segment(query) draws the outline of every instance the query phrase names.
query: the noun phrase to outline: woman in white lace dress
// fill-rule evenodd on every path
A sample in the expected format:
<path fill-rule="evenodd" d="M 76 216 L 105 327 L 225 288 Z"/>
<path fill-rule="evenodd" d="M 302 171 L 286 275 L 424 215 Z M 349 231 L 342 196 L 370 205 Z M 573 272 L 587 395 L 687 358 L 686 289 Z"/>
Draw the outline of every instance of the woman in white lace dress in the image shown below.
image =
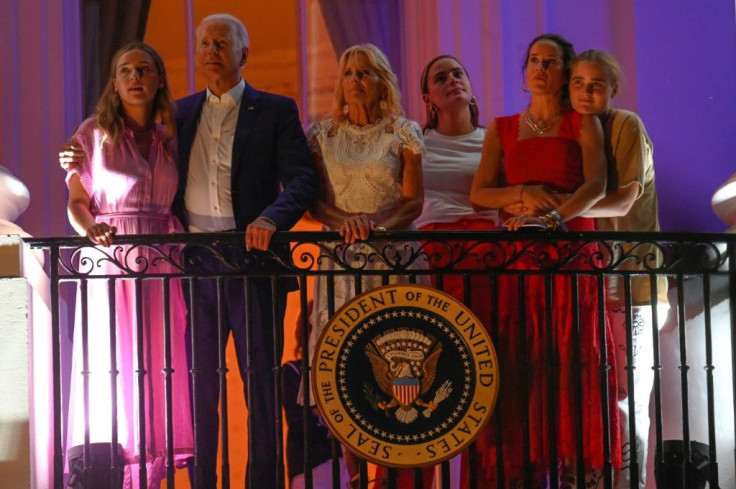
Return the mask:
<path fill-rule="evenodd" d="M 307 135 L 320 175 L 319 199 L 312 212 L 313 217 L 323 224 L 325 230 L 338 230 L 345 244 L 325 243 L 345 265 L 328 258 L 320 260 L 320 269 L 360 268 L 374 270 L 389 268 L 384 260 L 395 263 L 397 259 L 413 268 L 425 267 L 424 259 L 412 263 L 414 257 L 410 249 L 398 244 L 367 242 L 373 230 L 377 231 L 410 229 L 415 218 L 421 214 L 423 201 L 422 162 L 423 147 L 421 130 L 417 123 L 403 118 L 397 81 L 384 54 L 373 44 L 360 44 L 344 51 L 339 64 L 339 78 L 335 93 L 335 110 L 332 118 L 312 125 Z M 334 280 L 334 310 L 355 296 L 356 284 L 351 276 L 321 277 L 315 281 L 315 299 L 312 321 L 314 328 L 310 337 L 310 353 L 329 318 L 326 290 L 328 280 Z M 363 276 L 361 290 L 365 291 L 383 284 L 381 276 Z M 345 457 L 351 475 L 357 474 L 357 460 Z M 391 282 L 409 281 L 409 276 L 391 276 Z M 373 259 L 365 259 L 373 252 Z"/>

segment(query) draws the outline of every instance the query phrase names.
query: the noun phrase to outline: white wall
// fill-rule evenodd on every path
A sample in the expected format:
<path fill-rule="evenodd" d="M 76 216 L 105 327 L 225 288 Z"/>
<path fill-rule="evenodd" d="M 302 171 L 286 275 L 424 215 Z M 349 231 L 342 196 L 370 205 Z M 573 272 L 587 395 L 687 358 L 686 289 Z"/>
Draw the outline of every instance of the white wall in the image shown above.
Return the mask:
<path fill-rule="evenodd" d="M 2 391 L 0 406 L 0 478 L 3 487 L 15 489 L 30 488 L 29 410 L 28 345 L 27 286 L 27 281 L 22 278 L 7 278 L 0 278 L 0 384 Z"/>

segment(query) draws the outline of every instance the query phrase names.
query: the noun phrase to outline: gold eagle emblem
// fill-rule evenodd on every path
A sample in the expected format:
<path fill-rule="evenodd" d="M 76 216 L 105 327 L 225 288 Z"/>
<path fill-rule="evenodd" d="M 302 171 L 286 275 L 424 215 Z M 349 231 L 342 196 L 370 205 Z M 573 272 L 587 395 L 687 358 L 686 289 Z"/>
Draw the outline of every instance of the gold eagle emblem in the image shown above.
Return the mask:
<path fill-rule="evenodd" d="M 374 338 L 366 347 L 365 352 L 370 361 L 375 379 L 383 393 L 390 397 L 388 401 L 377 401 L 376 406 L 382 410 L 389 410 L 396 407 L 395 415 L 398 420 L 404 423 L 411 423 L 419 416 L 415 406 L 424 407 L 423 416 L 428 417 L 437 408 L 438 404 L 449 396 L 452 390 L 452 383 L 447 379 L 438 390 L 432 400 L 426 401 L 420 397 L 428 394 L 435 380 L 438 361 L 442 352 L 442 345 L 435 338 L 420 331 L 406 328 L 392 329 Z"/>

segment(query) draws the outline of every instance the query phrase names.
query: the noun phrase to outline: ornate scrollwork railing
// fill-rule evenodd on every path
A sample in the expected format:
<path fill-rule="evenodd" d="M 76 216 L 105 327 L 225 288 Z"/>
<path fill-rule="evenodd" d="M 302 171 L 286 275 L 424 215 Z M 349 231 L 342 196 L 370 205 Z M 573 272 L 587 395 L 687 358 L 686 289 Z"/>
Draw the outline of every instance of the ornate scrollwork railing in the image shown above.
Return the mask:
<path fill-rule="evenodd" d="M 339 273 L 349 273 L 414 274 L 452 272 L 461 264 L 463 273 L 522 272 L 529 270 L 563 273 L 642 274 L 728 274 L 728 259 L 734 252 L 736 236 L 721 234 L 627 233 L 596 232 L 560 234 L 531 232 L 403 232 L 375 232 L 375 240 L 345 244 L 336 232 L 285 232 L 274 234 L 275 251 L 245 252 L 242 233 L 229 233 L 129 236 L 119 236 L 110 248 L 96 247 L 84 238 L 32 238 L 24 241 L 32 248 L 64 250 L 58 257 L 59 276 L 78 278 L 99 275 L 104 271 L 118 275 L 138 276 L 143 275 L 196 274 L 203 256 L 219 261 L 235 274 L 262 273 L 263 268 L 276 275 L 319 274 L 318 266 L 331 261 Z M 225 249 L 241 251 L 237 253 L 222 253 Z M 373 269 L 380 263 L 380 273 Z"/>

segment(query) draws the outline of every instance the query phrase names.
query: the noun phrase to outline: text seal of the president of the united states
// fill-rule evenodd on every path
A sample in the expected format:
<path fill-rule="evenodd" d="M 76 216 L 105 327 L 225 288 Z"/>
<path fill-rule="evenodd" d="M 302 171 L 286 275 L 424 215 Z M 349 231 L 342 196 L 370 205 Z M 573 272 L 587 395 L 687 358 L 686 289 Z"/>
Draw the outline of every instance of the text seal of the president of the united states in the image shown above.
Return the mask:
<path fill-rule="evenodd" d="M 377 288 L 356 297 L 335 313 L 322 333 L 312 358 L 312 389 L 326 424 L 339 440 L 361 456 L 377 464 L 396 467 L 410 467 L 432 464 L 451 458 L 471 443 L 491 416 L 498 392 L 499 372 L 495 350 L 485 328 L 465 305 L 439 290 L 420 285 L 390 285 Z"/>

